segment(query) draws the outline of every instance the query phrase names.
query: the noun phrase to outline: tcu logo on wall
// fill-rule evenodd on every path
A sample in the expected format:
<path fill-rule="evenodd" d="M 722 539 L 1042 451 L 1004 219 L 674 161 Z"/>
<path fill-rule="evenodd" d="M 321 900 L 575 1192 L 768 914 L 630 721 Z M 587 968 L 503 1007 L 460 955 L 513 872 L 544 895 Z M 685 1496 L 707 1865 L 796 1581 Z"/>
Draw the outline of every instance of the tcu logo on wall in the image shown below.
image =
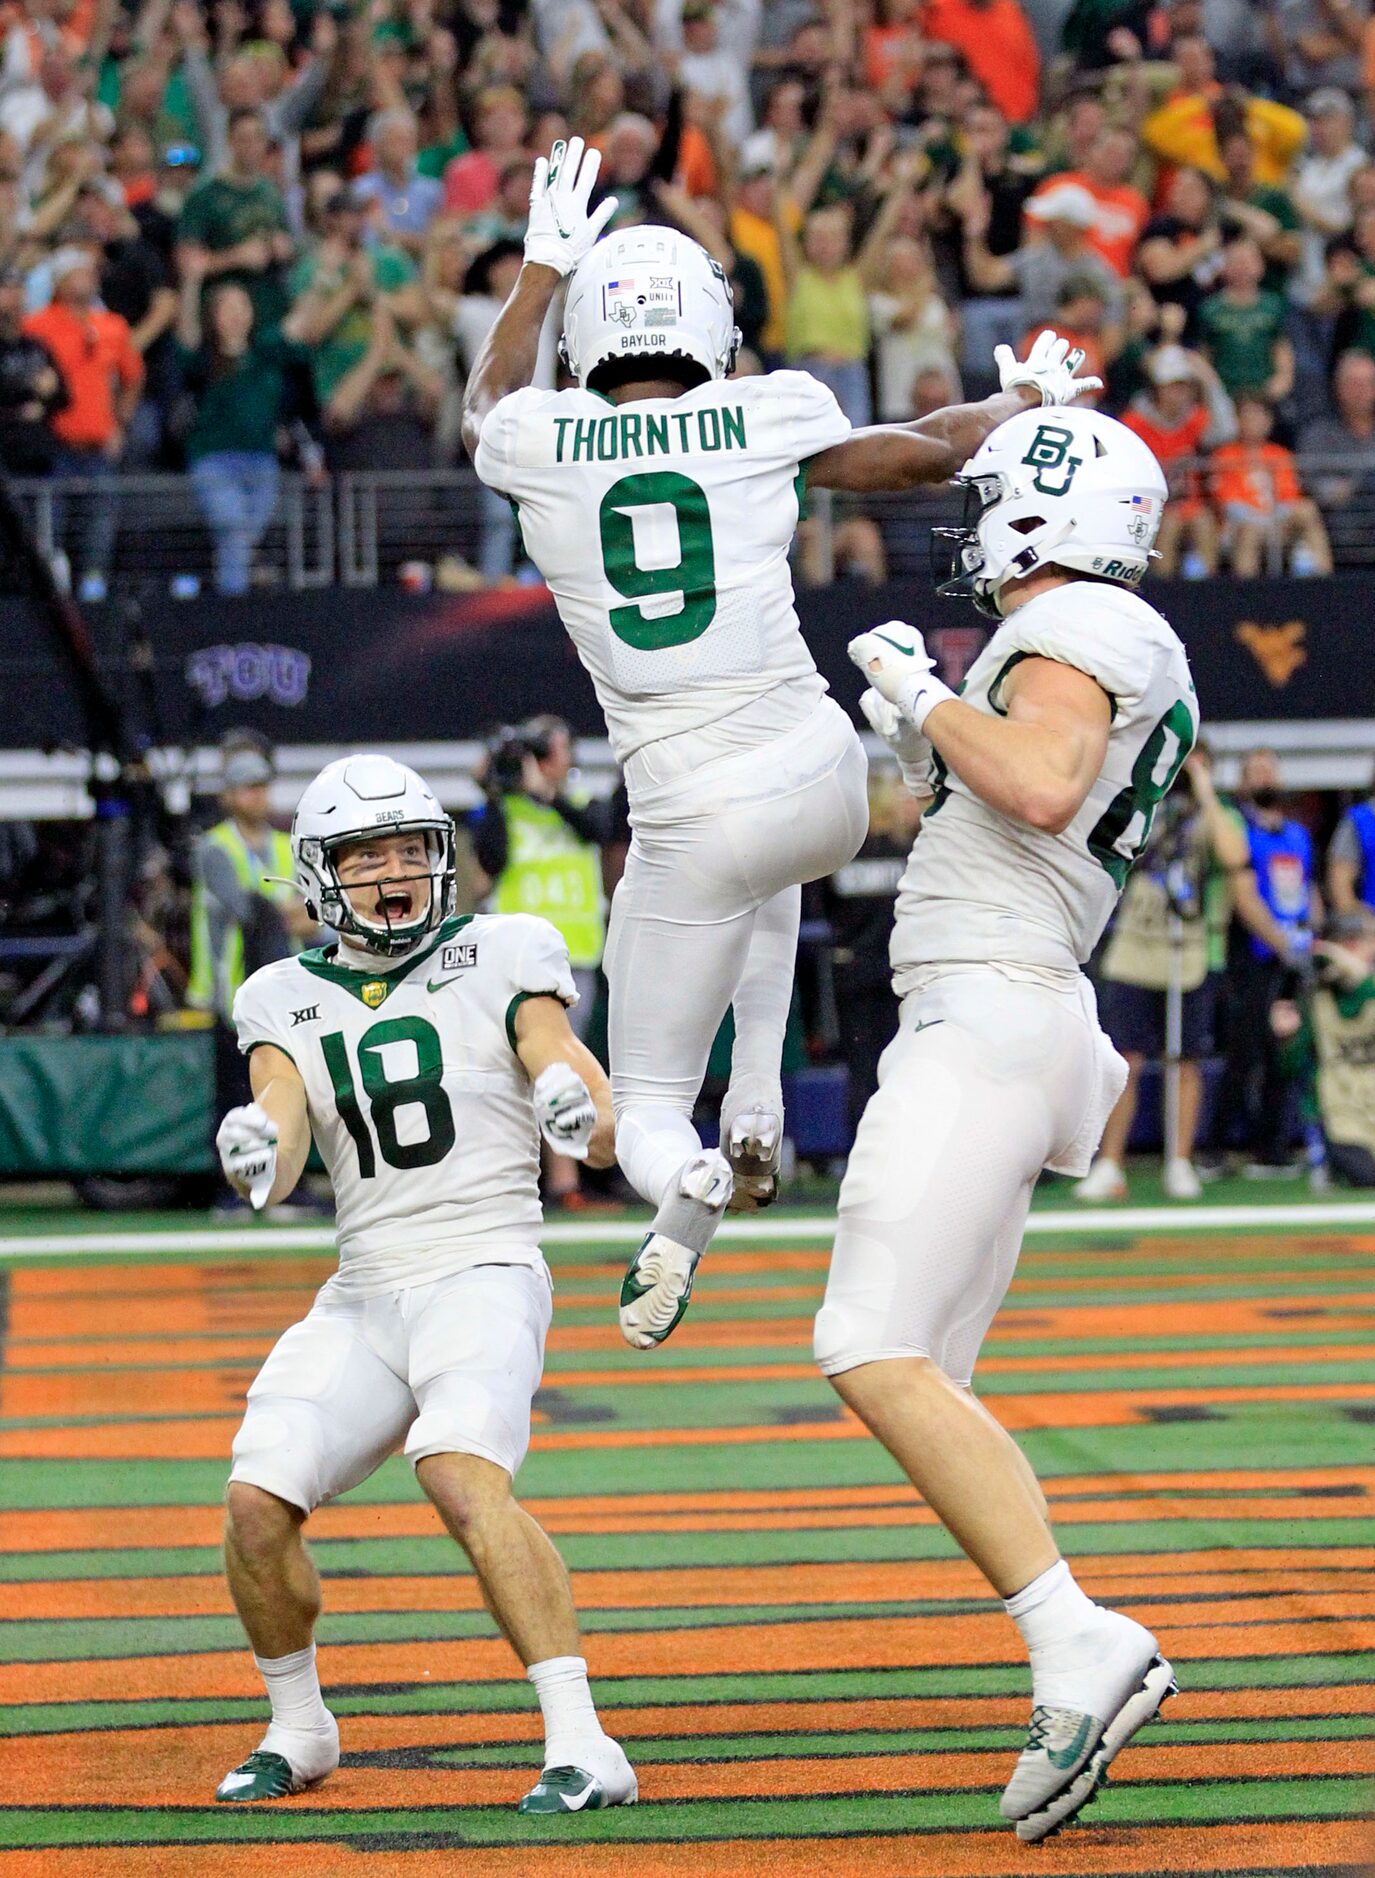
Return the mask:
<path fill-rule="evenodd" d="M 230 701 L 249 702 L 265 698 L 275 704 L 289 708 L 303 704 L 307 694 L 311 663 L 309 655 L 293 647 L 248 642 L 234 645 L 218 645 L 200 649 L 188 657 L 185 668 L 187 682 L 208 708 Z"/>

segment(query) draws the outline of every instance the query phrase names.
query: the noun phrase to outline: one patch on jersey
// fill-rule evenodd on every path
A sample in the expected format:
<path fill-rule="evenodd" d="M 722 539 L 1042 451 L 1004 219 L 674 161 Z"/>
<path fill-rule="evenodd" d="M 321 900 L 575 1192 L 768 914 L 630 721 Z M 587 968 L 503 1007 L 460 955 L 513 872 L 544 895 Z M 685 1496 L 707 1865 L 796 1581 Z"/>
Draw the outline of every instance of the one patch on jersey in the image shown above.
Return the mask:
<path fill-rule="evenodd" d="M 447 944 L 441 949 L 439 967 L 442 972 L 454 971 L 477 964 L 478 948 L 477 940 Z"/>
<path fill-rule="evenodd" d="M 359 994 L 362 1000 L 369 1008 L 374 1009 L 378 1008 L 388 995 L 389 987 L 385 981 L 378 980 L 365 983 L 361 988 Z"/>

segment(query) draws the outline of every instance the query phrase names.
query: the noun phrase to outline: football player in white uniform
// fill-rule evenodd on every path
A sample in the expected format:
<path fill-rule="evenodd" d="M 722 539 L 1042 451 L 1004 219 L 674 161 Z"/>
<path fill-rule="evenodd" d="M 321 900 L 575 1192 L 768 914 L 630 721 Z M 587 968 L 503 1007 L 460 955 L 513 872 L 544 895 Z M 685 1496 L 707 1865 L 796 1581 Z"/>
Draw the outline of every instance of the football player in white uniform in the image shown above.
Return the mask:
<path fill-rule="evenodd" d="M 270 964 L 251 976 L 235 998 L 234 1022 L 250 1063 L 254 1102 L 225 1116 L 217 1139 L 226 1176 L 256 1207 L 283 1199 L 300 1179 L 313 1133 L 336 1190 L 340 1264 L 304 1320 L 285 1332 L 256 1376 L 233 1448 L 224 1545 L 229 1586 L 271 1699 L 271 1724 L 257 1750 L 220 1783 L 218 1801 L 273 1799 L 317 1783 L 339 1764 L 338 1726 L 322 1701 L 312 1637 L 322 1595 L 301 1531 L 315 1507 L 364 1481 L 402 1442 L 423 1490 L 471 1561 L 491 1613 L 538 1691 L 547 1732 L 543 1773 L 520 1810 L 554 1813 L 635 1801 L 636 1779 L 620 1747 L 603 1732 L 590 1694 L 567 1572 L 548 1537 L 512 1497 L 512 1481 L 529 1445 L 531 1400 L 540 1380 L 553 1287 L 540 1250 L 539 1139 L 597 1166 L 611 1163 L 613 1127 L 607 1078 L 570 1029 L 566 1009 L 577 1000 L 565 944 L 548 922 L 523 915 L 455 918 L 453 826 L 419 775 L 386 757 L 352 756 L 328 765 L 301 796 L 291 833 L 297 885 L 313 917 L 339 932 L 339 945 Z"/>
<path fill-rule="evenodd" d="M 1001 394 L 915 423 L 854 433 L 829 390 L 803 372 L 728 380 L 739 339 L 725 275 L 697 244 L 668 227 L 636 227 L 598 241 L 615 199 L 588 210 L 600 158 L 574 139 L 537 164 L 523 270 L 468 380 L 463 433 L 482 481 L 514 501 L 526 551 L 544 576 L 597 691 L 627 784 L 635 838 L 612 909 L 605 963 L 611 990 L 609 1041 L 618 1161 L 634 1186 L 659 1210 L 621 1289 L 621 1329 L 632 1345 L 648 1349 L 668 1336 L 686 1308 L 694 1269 L 726 1205 L 764 1205 L 774 1196 L 782 1128 L 780 1065 L 804 883 L 851 860 L 867 830 L 866 760 L 849 718 L 829 697 L 797 625 L 788 560 L 805 482 L 841 490 L 889 489 L 948 479 L 998 423 L 1035 405 L 1066 402 L 1098 382 L 1073 377 L 1081 356 L 1048 334 L 1024 366 L 1003 348 Z M 718 1024 L 733 1004 L 737 1036 L 718 1152 L 704 1153 L 691 1119 Z M 563 278 L 570 275 L 561 344 L 577 388 L 551 393 L 530 388 L 540 331 Z"/>
<path fill-rule="evenodd" d="M 870 684 L 864 712 L 893 744 L 912 792 L 930 798 L 900 890 L 891 953 L 901 1013 L 846 1169 L 828 1286 L 814 1332 L 817 1362 L 1005 1600 L 1030 1652 L 1034 1703 L 1030 1735 L 1001 1803 L 1024 1841 L 1046 1837 L 1091 1799 L 1113 1756 L 1173 1690 L 1172 1673 L 1146 1628 L 1089 1600 L 1058 1553 L 1041 1492 L 1021 1451 L 971 1392 L 979 1348 L 1014 1274 L 1032 1190 L 1042 1166 L 1083 1174 L 1127 1073 L 1098 1024 L 1090 982 L 1081 973 L 1197 731 L 1197 704 L 1184 650 L 1165 619 L 1132 591 L 1147 569 L 1167 485 L 1152 452 L 1121 424 L 1089 410 L 1024 414 L 996 430 L 963 471 L 969 508 L 944 593 L 970 593 L 1000 624 L 956 696 L 934 676 L 919 632 L 898 622 L 858 635 L 849 650 Z"/>

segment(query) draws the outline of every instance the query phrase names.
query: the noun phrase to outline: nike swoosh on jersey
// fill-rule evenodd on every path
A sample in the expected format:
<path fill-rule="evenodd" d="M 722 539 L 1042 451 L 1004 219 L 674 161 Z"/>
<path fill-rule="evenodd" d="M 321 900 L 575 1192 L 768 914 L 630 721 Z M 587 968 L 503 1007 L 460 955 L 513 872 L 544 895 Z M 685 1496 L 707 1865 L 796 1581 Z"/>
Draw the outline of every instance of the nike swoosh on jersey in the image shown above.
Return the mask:
<path fill-rule="evenodd" d="M 941 1019 L 935 1019 L 933 1020 L 926 1020 L 912 1027 L 908 1034 L 914 1035 L 929 1028 L 935 1027 L 945 1021 Z"/>
<path fill-rule="evenodd" d="M 463 974 L 455 973 L 449 977 L 436 981 L 427 981 L 426 991 L 432 994 L 453 983 Z"/>

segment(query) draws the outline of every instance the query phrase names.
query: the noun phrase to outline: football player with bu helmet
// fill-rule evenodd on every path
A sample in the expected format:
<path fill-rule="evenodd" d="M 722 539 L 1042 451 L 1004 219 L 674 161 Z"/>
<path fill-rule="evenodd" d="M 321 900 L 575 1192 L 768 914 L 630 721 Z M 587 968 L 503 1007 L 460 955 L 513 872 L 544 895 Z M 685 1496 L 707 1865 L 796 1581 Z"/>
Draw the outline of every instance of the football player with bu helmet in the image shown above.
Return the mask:
<path fill-rule="evenodd" d="M 271 1723 L 257 1749 L 222 1781 L 215 1798 L 226 1803 L 275 1799 L 318 1783 L 339 1764 L 339 1729 L 321 1696 L 313 1640 L 321 1589 L 302 1536 L 315 1507 L 365 1480 L 398 1445 L 478 1576 L 487 1602 L 538 1691 L 547 1732 L 543 1771 L 520 1810 L 558 1814 L 635 1801 L 637 1782 L 622 1749 L 602 1731 L 589 1689 L 566 1570 L 548 1538 L 512 1497 L 512 1480 L 525 1455 L 551 1311 L 551 1280 L 540 1250 L 539 1139 L 599 1167 L 612 1163 L 614 1130 L 607 1077 L 568 1025 L 576 995 L 565 943 L 549 923 L 524 915 L 454 916 L 454 828 L 417 773 L 385 756 L 354 755 L 331 763 L 303 792 L 290 835 L 297 883 L 314 916 L 339 933 L 337 944 L 265 966 L 244 982 L 233 1007 L 240 1048 L 249 1054 L 254 1102 L 225 1116 L 217 1141 L 227 1177 L 258 1208 L 283 1199 L 300 1179 L 313 1134 L 335 1187 L 340 1265 L 303 1320 L 286 1331 L 257 1373 L 233 1448 L 224 1548 L 229 1586 L 271 1701 Z"/>
<path fill-rule="evenodd" d="M 523 269 L 467 380 L 462 433 L 481 479 L 517 505 L 525 550 L 543 574 L 596 689 L 627 784 L 634 835 L 608 934 L 609 1044 L 619 1163 L 657 1213 L 622 1283 L 621 1329 L 632 1346 L 650 1350 L 672 1333 L 688 1303 L 695 1268 L 728 1204 L 751 1210 L 775 1198 L 783 1128 L 780 1063 L 792 983 L 803 884 L 851 860 L 867 832 L 866 765 L 856 730 L 828 693 L 798 628 L 788 558 L 805 486 L 862 491 L 908 487 L 949 478 L 999 423 L 1029 409 L 1068 403 L 1098 382 L 1075 375 L 1082 356 L 1053 334 L 1042 335 L 1026 362 L 1000 357 L 1001 392 L 909 424 L 854 431 L 828 388 L 803 371 L 730 378 L 739 341 L 729 284 L 720 262 L 676 228 L 648 225 L 604 233 L 616 201 L 594 199 L 600 157 L 575 138 L 537 163 Z M 735 1044 L 717 1151 L 705 1151 L 692 1122 L 712 1040 L 728 1007 L 735 1012 Z M 553 393 L 531 388 L 539 332 L 564 283 L 563 354 L 577 386 Z"/>
<path fill-rule="evenodd" d="M 949 533 L 940 592 L 971 597 L 999 625 L 956 695 L 939 679 L 918 630 L 898 620 L 857 635 L 848 648 L 868 684 L 864 714 L 897 750 L 905 778 L 927 805 L 899 894 L 891 951 L 899 1020 L 847 1166 L 825 1299 L 815 1325 L 815 1356 L 839 1394 L 883 1443 L 1002 1598 L 1030 1653 L 1033 1710 L 1030 1731 L 1001 1803 L 1023 1841 L 1048 1837 L 1091 1800 L 1115 1755 L 1174 1690 L 1172 1672 L 1148 1629 L 1088 1599 L 1058 1551 L 1042 1494 L 1021 1452 L 971 1392 L 975 1359 L 1014 1274 L 1032 1190 L 1041 1168 L 1083 1174 L 1126 1079 L 1126 1067 L 1098 1025 L 1091 984 L 1083 973 L 1161 801 L 1195 741 L 1198 709 L 1184 649 L 1165 619 L 1134 591 L 1150 561 L 1167 489 L 1156 458 L 1124 425 L 1090 410 L 1025 412 L 995 430 L 960 474 L 969 500 L 965 527 Z"/>

